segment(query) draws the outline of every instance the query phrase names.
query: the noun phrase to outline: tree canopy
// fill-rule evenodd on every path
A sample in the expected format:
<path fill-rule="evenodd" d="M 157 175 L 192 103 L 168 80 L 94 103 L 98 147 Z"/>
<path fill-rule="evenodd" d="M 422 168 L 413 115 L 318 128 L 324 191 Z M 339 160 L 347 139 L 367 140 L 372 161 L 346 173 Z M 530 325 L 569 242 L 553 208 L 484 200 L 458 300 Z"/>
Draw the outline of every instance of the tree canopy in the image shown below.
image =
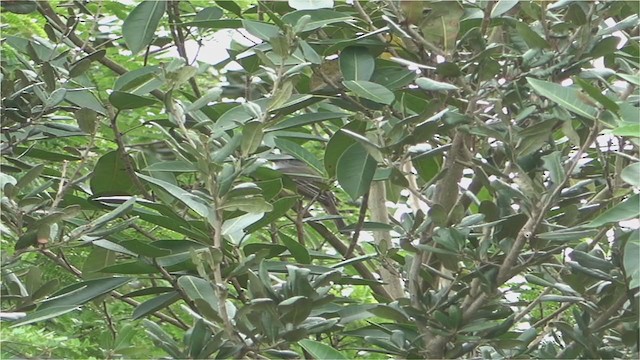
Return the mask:
<path fill-rule="evenodd" d="M 278 1 L 4 1 L 2 5 L 1 114 L 1 284 L 2 356 L 25 358 L 253 358 L 258 359 L 435 358 L 637 358 L 639 353 L 640 212 L 639 9 L 635 1 L 366 1 L 300 0 Z"/>

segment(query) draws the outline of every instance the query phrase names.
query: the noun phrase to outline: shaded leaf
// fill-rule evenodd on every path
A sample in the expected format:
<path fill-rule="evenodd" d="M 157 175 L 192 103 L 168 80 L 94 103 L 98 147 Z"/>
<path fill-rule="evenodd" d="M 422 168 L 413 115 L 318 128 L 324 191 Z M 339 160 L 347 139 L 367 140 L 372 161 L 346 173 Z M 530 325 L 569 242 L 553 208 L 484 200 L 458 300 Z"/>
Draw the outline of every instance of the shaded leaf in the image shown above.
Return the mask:
<path fill-rule="evenodd" d="M 531 78 L 527 78 L 527 81 L 536 92 L 561 106 L 566 109 L 574 113 L 589 119 L 595 120 L 596 109 L 588 105 L 581 101 L 578 95 L 578 91 L 574 88 L 564 86 L 549 82 Z"/>
<path fill-rule="evenodd" d="M 166 9 L 167 2 L 161 1 L 144 1 L 138 4 L 125 20 L 122 26 L 122 31 L 125 42 L 134 55 L 150 44 L 154 36 L 154 34 Z"/>
<path fill-rule="evenodd" d="M 376 102 L 384 104 L 389 105 L 393 102 L 395 98 L 394 94 L 390 90 L 383 86 L 372 82 L 366 81 L 355 81 L 344 81 L 343 84 L 357 96 L 366 99 Z"/>
<path fill-rule="evenodd" d="M 307 339 L 303 339 L 297 343 L 302 347 L 314 358 L 318 360 L 330 359 L 337 360 L 348 359 L 347 357 L 338 351 L 331 347 L 323 343 Z"/>
<path fill-rule="evenodd" d="M 635 194 L 630 197 L 621 203 L 609 209 L 603 213 L 586 225 L 587 227 L 594 228 L 602 226 L 609 223 L 612 223 L 630 219 L 640 215 L 640 194 Z"/>
<path fill-rule="evenodd" d="M 373 179 L 377 166 L 377 162 L 370 156 L 365 148 L 360 143 L 355 143 L 346 149 L 342 156 L 339 158 L 336 170 L 337 175 L 337 179 L 342 188 L 355 200 L 367 192 Z"/>
<path fill-rule="evenodd" d="M 374 58 L 365 47 L 355 46 L 349 46 L 340 53 L 339 62 L 341 71 L 345 80 L 358 80 L 369 81 L 374 72 L 375 66 Z"/>

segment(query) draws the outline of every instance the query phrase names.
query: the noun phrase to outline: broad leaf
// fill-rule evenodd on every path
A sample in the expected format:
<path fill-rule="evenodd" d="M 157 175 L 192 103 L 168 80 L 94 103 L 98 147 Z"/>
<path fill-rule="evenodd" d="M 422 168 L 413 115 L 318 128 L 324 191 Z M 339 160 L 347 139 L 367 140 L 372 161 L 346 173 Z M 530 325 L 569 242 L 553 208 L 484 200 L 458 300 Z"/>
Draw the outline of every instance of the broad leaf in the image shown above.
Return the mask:
<path fill-rule="evenodd" d="M 307 339 L 303 339 L 297 343 L 306 350 L 314 359 L 319 360 L 329 359 L 336 360 L 344 360 L 348 359 L 347 357 L 338 351 L 331 347 L 323 343 L 316 341 Z"/>
<path fill-rule="evenodd" d="M 183 203 L 201 216 L 207 218 L 209 211 L 209 206 L 202 200 L 185 190 L 175 185 L 146 175 L 138 174 L 140 178 L 163 189 L 177 200 Z"/>
<path fill-rule="evenodd" d="M 127 17 L 122 26 L 122 31 L 125 42 L 134 55 L 150 44 L 153 39 L 155 32 L 163 15 L 166 10 L 167 2 L 161 1 L 142 1 Z"/>
<path fill-rule="evenodd" d="M 596 120 L 595 116 L 596 112 L 595 108 L 581 101 L 579 97 L 578 92 L 575 88 L 567 87 L 549 82 L 531 78 L 527 78 L 527 81 L 536 92 L 556 103 L 562 107 L 574 113 L 589 119 Z"/>
<path fill-rule="evenodd" d="M 366 48 L 357 46 L 349 46 L 342 51 L 339 58 L 340 68 L 345 80 L 369 81 L 374 72 L 375 66 L 374 58 Z"/>
<path fill-rule="evenodd" d="M 337 165 L 337 179 L 342 188 L 350 195 L 353 200 L 357 199 L 368 191 L 374 176 L 377 165 L 376 161 L 370 156 L 365 148 L 360 143 L 355 143 L 348 148 L 340 158 Z"/>
<path fill-rule="evenodd" d="M 390 90 L 383 86 L 372 82 L 366 81 L 355 81 L 344 81 L 343 84 L 357 96 L 362 98 L 383 104 L 389 105 L 393 102 L 395 98 L 394 94 Z"/>
<path fill-rule="evenodd" d="M 602 226 L 609 223 L 613 223 L 630 219 L 640 216 L 640 194 L 635 194 L 619 204 L 601 214 L 585 226 L 593 228 Z"/>

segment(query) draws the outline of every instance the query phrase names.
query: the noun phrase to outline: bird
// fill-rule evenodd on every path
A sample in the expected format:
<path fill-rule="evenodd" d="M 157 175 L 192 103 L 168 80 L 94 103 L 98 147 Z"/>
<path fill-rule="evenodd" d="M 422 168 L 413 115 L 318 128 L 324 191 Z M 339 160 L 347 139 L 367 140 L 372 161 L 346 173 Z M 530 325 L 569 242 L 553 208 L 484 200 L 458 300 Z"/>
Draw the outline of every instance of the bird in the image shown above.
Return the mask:
<path fill-rule="evenodd" d="M 336 216 L 341 216 L 338 207 L 338 201 L 334 194 L 329 189 L 329 185 L 321 175 L 303 162 L 295 158 L 283 157 L 285 158 L 274 159 L 274 169 L 287 176 L 296 186 L 296 191 L 305 198 L 319 203 L 328 214 Z M 346 225 L 343 218 L 339 217 L 335 219 L 336 226 L 340 229 L 344 228 Z"/>

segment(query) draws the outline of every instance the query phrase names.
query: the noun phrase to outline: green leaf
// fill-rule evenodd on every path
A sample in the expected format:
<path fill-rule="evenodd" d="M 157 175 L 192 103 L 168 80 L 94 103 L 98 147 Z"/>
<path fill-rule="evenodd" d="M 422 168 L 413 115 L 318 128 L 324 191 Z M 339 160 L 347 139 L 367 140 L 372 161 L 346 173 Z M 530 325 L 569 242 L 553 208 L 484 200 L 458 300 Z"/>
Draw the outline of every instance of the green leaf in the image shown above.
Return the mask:
<path fill-rule="evenodd" d="M 529 24 L 519 21 L 517 21 L 515 25 L 516 30 L 518 33 L 530 48 L 548 48 L 549 46 L 546 40 L 539 35 L 531 28 Z"/>
<path fill-rule="evenodd" d="M 580 302 L 585 300 L 584 298 L 575 296 L 557 295 L 544 295 L 540 297 L 540 301 L 545 302 Z"/>
<path fill-rule="evenodd" d="M 623 263 L 626 275 L 630 279 L 629 284 L 629 290 L 634 289 L 640 286 L 640 231 L 634 229 L 628 238 L 624 248 L 624 252 Z"/>
<path fill-rule="evenodd" d="M 596 120 L 595 116 L 596 112 L 595 108 L 581 101 L 579 97 L 578 92 L 575 88 L 567 87 L 549 82 L 531 78 L 527 78 L 528 82 L 537 93 L 549 99 L 564 108 L 576 114 L 592 120 Z"/>
<path fill-rule="evenodd" d="M 272 204 L 274 210 L 264 215 L 261 219 L 247 227 L 245 231 L 249 233 L 253 232 L 279 219 L 290 210 L 292 209 L 298 199 L 298 196 L 281 197 Z"/>
<path fill-rule="evenodd" d="M 631 185 L 636 187 L 640 187 L 640 161 L 635 163 L 631 164 L 623 169 L 620 175 L 621 179 Z"/>
<path fill-rule="evenodd" d="M 114 85 L 113 91 L 118 91 L 141 95 L 145 94 L 160 87 L 164 82 L 157 77 L 160 71 L 160 68 L 156 66 L 146 66 L 130 71 L 119 76 Z"/>
<path fill-rule="evenodd" d="M 38 164 L 26 172 L 22 177 L 18 179 L 17 183 L 14 186 L 16 192 L 20 190 L 24 189 L 40 176 L 40 175 L 44 169 L 44 164 Z"/>
<path fill-rule="evenodd" d="M 174 358 L 184 358 L 184 355 L 180 352 L 178 344 L 173 339 L 168 333 L 163 330 L 161 326 L 156 323 L 156 322 L 144 319 L 142 321 L 148 335 L 153 339 L 155 344 L 159 344 L 159 346 Z"/>
<path fill-rule="evenodd" d="M 308 251 L 302 244 L 281 232 L 280 231 L 279 237 L 282 242 L 287 248 L 292 255 L 299 263 L 304 264 L 311 264 L 311 258 Z"/>
<path fill-rule="evenodd" d="M 131 274 L 149 274 L 158 273 L 161 271 L 156 267 L 143 261 L 133 260 L 135 261 L 122 262 L 100 269 L 100 272 L 108 273 Z"/>
<path fill-rule="evenodd" d="M 375 62 L 374 58 L 370 53 L 367 48 L 358 46 L 349 46 L 340 53 L 339 62 L 341 71 L 345 80 L 359 80 L 366 81 L 370 80 L 375 68 Z"/>
<path fill-rule="evenodd" d="M 169 293 L 163 294 L 148 300 L 138 305 L 134 310 L 132 314 L 132 320 L 136 320 L 167 307 L 175 302 L 180 298 L 180 294 L 176 291 L 174 291 Z"/>
<path fill-rule="evenodd" d="M 342 188 L 350 195 L 353 200 L 357 199 L 368 191 L 377 167 L 377 162 L 370 156 L 365 148 L 361 144 L 357 143 L 350 146 L 339 159 L 336 170 L 337 174 L 337 179 Z"/>
<path fill-rule="evenodd" d="M 36 0 L 25 0 L 21 1 L 5 1 L 0 3 L 3 9 L 9 12 L 17 14 L 28 14 L 36 11 L 38 7 Z"/>
<path fill-rule="evenodd" d="M 243 156 L 247 156 L 251 154 L 256 151 L 261 144 L 264 132 L 263 131 L 263 124 L 258 121 L 250 121 L 243 126 L 242 132 L 242 136 L 241 149 Z"/>
<path fill-rule="evenodd" d="M 298 115 L 292 117 L 284 120 L 276 124 L 271 126 L 266 129 L 267 132 L 287 129 L 296 127 L 300 127 L 306 125 L 324 121 L 328 120 L 339 119 L 343 118 L 348 115 L 346 113 L 332 112 L 317 112 L 313 113 L 310 113 Z"/>
<path fill-rule="evenodd" d="M 347 360 L 348 358 L 344 355 L 338 351 L 331 347 L 323 343 L 307 339 L 303 339 L 297 343 L 308 352 L 311 356 L 317 360 L 323 360 L 327 359 L 338 360 Z"/>
<path fill-rule="evenodd" d="M 16 152 L 22 154 L 23 156 L 27 156 L 38 159 L 47 160 L 56 162 L 67 161 L 76 161 L 81 159 L 80 157 L 73 155 L 64 153 L 60 153 L 46 150 L 38 149 L 34 147 L 26 147 L 16 146 L 14 149 Z"/>
<path fill-rule="evenodd" d="M 599 103 L 606 109 L 611 111 L 615 113 L 618 113 L 620 107 L 615 101 L 604 95 L 601 92 L 598 88 L 592 85 L 587 81 L 577 77 L 573 80 L 583 89 L 586 94 Z"/>
<path fill-rule="evenodd" d="M 153 39 L 155 32 L 166 9 L 167 2 L 161 1 L 142 1 L 127 17 L 122 26 L 122 31 L 125 42 L 134 55 L 150 44 Z"/>
<path fill-rule="evenodd" d="M 222 235 L 230 235 L 239 231 L 245 230 L 245 228 L 259 220 L 263 215 L 263 211 L 258 213 L 249 213 L 224 221 L 222 228 Z"/>
<path fill-rule="evenodd" d="M 596 234 L 596 230 L 580 230 L 568 229 L 560 230 L 542 233 L 536 234 L 536 238 L 549 241 L 556 242 L 567 242 L 572 241 L 579 240 L 592 237 Z"/>
<path fill-rule="evenodd" d="M 625 125 L 617 128 L 612 131 L 613 136 L 614 135 L 622 136 L 635 137 L 640 137 L 640 124 L 632 124 L 630 125 Z"/>
<path fill-rule="evenodd" d="M 311 10 L 327 8 L 332 8 L 334 4 L 334 0 L 288 0 L 289 6 L 297 10 Z"/>
<path fill-rule="evenodd" d="M 74 113 L 79 127 L 81 130 L 89 134 L 94 133 L 97 119 L 97 112 L 91 109 L 86 108 L 82 108 Z"/>
<path fill-rule="evenodd" d="M 452 84 L 436 81 L 425 77 L 421 77 L 417 79 L 416 78 L 415 82 L 419 87 L 425 90 L 432 91 L 443 91 L 458 90 L 458 87 Z"/>
<path fill-rule="evenodd" d="M 197 197 L 185 190 L 175 185 L 152 177 L 140 174 L 136 174 L 142 179 L 163 189 L 176 199 L 183 203 L 202 217 L 207 218 L 209 213 L 209 206 Z"/>
<path fill-rule="evenodd" d="M 82 271 L 83 279 L 88 280 L 97 278 L 106 277 L 107 275 L 100 272 L 100 268 L 101 269 L 110 265 L 113 264 L 116 258 L 116 253 L 112 251 L 99 247 L 94 247 L 93 249 L 86 258 L 83 265 Z"/>
<path fill-rule="evenodd" d="M 640 216 L 640 194 L 635 194 L 619 204 L 601 214 L 596 218 L 586 225 L 587 227 L 594 228 L 602 226 L 606 224 L 627 220 Z"/>
<path fill-rule="evenodd" d="M 35 323 L 40 323 L 46 320 L 60 316 L 70 312 L 78 308 L 78 306 L 74 305 L 60 305 L 62 306 L 51 307 L 46 309 L 40 310 L 30 313 L 11 326 L 11 327 L 15 327 Z"/>
<path fill-rule="evenodd" d="M 104 278 L 85 281 L 73 284 L 64 288 L 52 295 L 50 299 L 41 303 L 35 312 L 28 314 L 26 317 L 15 323 L 15 325 L 23 325 L 40 321 L 58 316 L 71 311 L 81 305 L 85 303 L 110 292 L 132 280 L 132 278 L 124 277 L 115 277 L 113 278 Z"/>
<path fill-rule="evenodd" d="M 91 91 L 83 89 L 69 89 L 65 95 L 65 100 L 81 107 L 91 109 L 101 114 L 105 114 L 106 110 L 102 104 Z"/>
<path fill-rule="evenodd" d="M 455 49 L 457 36 L 460 29 L 460 21 L 464 13 L 464 8 L 457 2 L 434 2 L 428 2 L 430 11 L 421 14 L 422 8 L 412 10 L 412 15 L 420 21 L 419 25 L 426 40 L 443 49 L 448 53 L 452 53 Z M 408 1 L 402 3 L 412 3 Z"/>
<path fill-rule="evenodd" d="M 280 34 L 280 30 L 276 25 L 269 24 L 262 22 L 247 20 L 243 19 L 242 22 L 244 29 L 252 35 L 262 40 L 268 41 L 272 38 L 277 38 Z"/>
<path fill-rule="evenodd" d="M 154 163 L 147 167 L 141 170 L 152 172 L 156 171 L 161 172 L 194 172 L 198 171 L 197 167 L 192 163 L 180 160 L 173 160 L 171 161 L 163 161 Z"/>
<path fill-rule="evenodd" d="M 307 318 L 313 308 L 311 300 L 305 296 L 294 296 L 281 302 L 277 306 L 278 310 L 281 314 L 281 320 L 285 323 L 291 323 L 295 325 L 299 324 Z"/>
<path fill-rule="evenodd" d="M 561 155 L 562 155 L 560 151 L 555 151 L 552 153 L 541 157 L 543 161 L 545 169 L 549 171 L 551 180 L 556 188 L 564 180 L 565 176 L 565 172 L 563 167 L 561 163 Z"/>
<path fill-rule="evenodd" d="M 265 201 L 263 197 L 259 196 L 250 196 L 246 197 L 235 197 L 227 200 L 224 204 L 220 205 L 219 209 L 227 211 L 233 211 L 238 210 L 251 213 L 261 213 L 268 212 L 273 210 L 273 206 L 269 203 Z"/>
<path fill-rule="evenodd" d="M 169 255 L 170 251 L 165 249 L 159 248 L 148 243 L 138 240 L 132 239 L 134 240 L 124 240 L 118 244 L 133 252 L 139 255 L 153 258 L 158 257 Z"/>
<path fill-rule="evenodd" d="M 90 183 L 91 192 L 95 195 L 130 195 L 137 194 L 138 190 L 134 182 L 131 178 L 129 171 L 127 171 L 126 164 L 123 160 L 118 151 L 110 151 L 100 157 L 94 168 Z M 129 155 L 125 155 L 128 157 L 129 163 L 134 164 L 133 160 Z"/>
<path fill-rule="evenodd" d="M 180 287 L 191 300 L 195 302 L 199 310 L 203 312 L 203 315 L 209 319 L 218 319 L 219 321 L 218 310 L 217 295 L 212 285 L 209 281 L 193 276 L 185 275 L 180 277 L 177 282 Z"/>
<path fill-rule="evenodd" d="M 381 85 L 372 82 L 366 81 L 352 81 L 344 81 L 343 84 L 351 91 L 357 96 L 365 99 L 384 104 L 389 105 L 396 99 L 392 91 Z"/>
<path fill-rule="evenodd" d="M 125 197 L 127 200 L 122 203 L 109 212 L 101 216 L 82 226 L 88 226 L 96 228 L 109 222 L 110 221 L 115 219 L 130 211 L 133 207 L 137 200 L 135 197 Z"/>
<path fill-rule="evenodd" d="M 314 170 L 320 175 L 325 174 L 324 168 L 321 161 L 317 159 L 313 153 L 294 142 L 281 138 L 276 138 L 274 141 L 277 148 L 286 153 L 293 156 L 297 159 L 303 162 Z"/>
<path fill-rule="evenodd" d="M 158 103 L 156 100 L 152 98 L 143 97 L 135 94 L 119 91 L 113 91 L 109 96 L 109 102 L 115 107 L 119 110 L 129 109 L 133 109 L 150 106 Z"/>
<path fill-rule="evenodd" d="M 498 0 L 493 7 L 490 16 L 491 18 L 495 18 L 499 17 L 504 14 L 510 10 L 518 4 L 519 0 Z"/>
<path fill-rule="evenodd" d="M 343 131 L 336 131 L 328 143 L 324 155 L 324 165 L 329 177 L 334 178 L 336 171 L 336 167 L 339 159 L 347 148 L 357 142 L 354 139 L 350 137 Z M 341 129 L 346 129 L 356 133 L 363 134 L 366 128 L 366 122 L 362 121 L 353 121 L 341 127 Z"/>
<path fill-rule="evenodd" d="M 301 29 L 302 32 L 311 31 L 321 28 L 330 24 L 341 22 L 345 22 L 353 20 L 353 17 L 342 12 L 330 10 L 299 10 L 288 13 L 282 17 L 282 21 L 293 26 L 296 25 L 301 18 L 306 15 L 310 15 L 310 19 Z"/>

